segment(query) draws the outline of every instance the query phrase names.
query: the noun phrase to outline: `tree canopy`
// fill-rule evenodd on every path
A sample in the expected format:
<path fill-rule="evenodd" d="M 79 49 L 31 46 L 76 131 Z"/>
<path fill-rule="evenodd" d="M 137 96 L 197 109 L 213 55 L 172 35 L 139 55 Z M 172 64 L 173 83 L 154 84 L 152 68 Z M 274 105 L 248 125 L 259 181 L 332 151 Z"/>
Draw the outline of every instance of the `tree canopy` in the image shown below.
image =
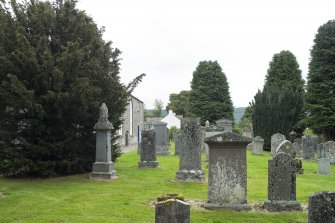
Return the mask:
<path fill-rule="evenodd" d="M 178 115 L 183 115 L 184 117 L 187 116 L 188 108 L 188 103 L 190 91 L 184 90 L 177 94 L 175 93 L 170 94 L 169 98 L 169 102 L 166 108 L 167 111 L 172 110 Z"/>
<path fill-rule="evenodd" d="M 233 120 L 233 106 L 230 95 L 228 82 L 226 77 L 217 61 L 201 61 L 193 73 L 193 78 L 191 84 L 191 89 L 189 97 L 189 112 L 190 116 L 195 116 L 201 118 L 201 122 L 203 125 L 207 119 L 212 123 L 220 119 L 225 118 Z"/>
<path fill-rule="evenodd" d="M 126 103 L 130 92 L 143 76 L 136 80 L 127 87 L 121 84 L 119 74 L 120 50 L 113 48 L 111 42 L 106 42 L 102 39 L 103 29 L 98 29 L 92 18 L 76 8 L 76 0 L 59 0 L 55 2 L 31 0 L 23 3 L 1 1 L 0 6 L 0 102 L 0 172 L 7 174 L 20 174 L 44 176 L 62 175 L 90 171 L 95 157 L 95 137 L 92 128 L 98 119 L 99 107 L 104 101 L 110 111 L 109 118 L 114 126 L 115 130 L 119 128 L 122 122 L 120 117 L 125 110 Z M 113 148 L 114 159 L 120 155 L 115 144 Z M 116 137 L 111 140 L 115 143 Z"/>
<path fill-rule="evenodd" d="M 311 51 L 311 59 L 309 65 L 309 69 L 307 85 L 306 102 L 306 117 L 305 121 L 307 126 L 313 129 L 314 132 L 318 134 L 324 134 L 326 140 L 335 140 L 335 64 L 335 20 L 332 20 L 319 27 L 319 28 L 314 40 L 314 44 Z"/>

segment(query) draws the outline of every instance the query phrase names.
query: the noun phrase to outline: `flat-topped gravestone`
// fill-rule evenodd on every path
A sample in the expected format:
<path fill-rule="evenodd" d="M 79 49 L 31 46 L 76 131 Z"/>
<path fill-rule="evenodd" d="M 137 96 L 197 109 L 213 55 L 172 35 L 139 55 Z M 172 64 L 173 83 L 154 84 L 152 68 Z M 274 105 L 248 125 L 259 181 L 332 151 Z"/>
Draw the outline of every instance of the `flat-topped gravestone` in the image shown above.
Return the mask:
<path fill-rule="evenodd" d="M 261 136 L 257 136 L 253 139 L 252 148 L 251 150 L 253 155 L 262 155 L 263 151 L 264 141 L 265 140 L 260 137 Z"/>
<path fill-rule="evenodd" d="M 156 122 L 152 124 L 154 128 L 155 132 L 155 140 L 156 154 L 159 155 L 170 155 L 170 145 L 168 141 L 168 134 L 167 127 L 167 123 L 163 122 Z"/>
<path fill-rule="evenodd" d="M 192 182 L 205 181 L 205 175 L 201 168 L 201 131 L 200 118 L 183 118 L 181 122 L 181 129 L 182 147 L 180 155 L 179 170 L 176 174 L 176 181 Z"/>
<path fill-rule="evenodd" d="M 285 136 L 279 133 L 277 133 L 271 136 L 271 155 L 274 155 L 277 149 L 281 142 L 285 140 L 286 138 Z"/>
<path fill-rule="evenodd" d="M 173 199 L 169 199 L 161 201 L 160 201 L 156 204 L 155 211 L 155 223 L 190 223 L 190 204 L 178 199 L 172 198 Z"/>
<path fill-rule="evenodd" d="M 140 160 L 138 163 L 138 167 L 142 168 L 143 167 L 155 168 L 158 167 L 159 164 L 157 160 L 156 161 L 155 141 L 155 130 L 153 129 L 143 129 L 141 133 L 142 142 L 141 143 L 141 149 Z"/>
<path fill-rule="evenodd" d="M 328 192 L 323 192 L 317 193 L 309 196 L 308 213 L 308 223 L 334 223 L 335 221 L 335 192 Z"/>
<path fill-rule="evenodd" d="M 295 153 L 294 148 L 291 142 L 287 140 L 284 140 L 278 147 L 276 151 L 276 154 L 281 152 L 284 153 L 285 153 L 291 156 L 291 158 L 295 158 Z"/>
<path fill-rule="evenodd" d="M 302 147 L 303 149 L 302 158 L 308 160 L 314 160 L 314 142 L 315 142 L 311 136 L 303 136 L 302 141 Z"/>
<path fill-rule="evenodd" d="M 296 200 L 296 169 L 295 160 L 288 154 L 280 152 L 273 156 L 273 158 L 268 160 L 268 200 L 264 204 L 264 208 L 270 211 L 283 211 L 300 210 L 301 208 L 300 204 Z"/>
<path fill-rule="evenodd" d="M 323 158 L 325 158 L 325 151 L 324 150 L 323 143 L 320 143 L 320 145 L 319 143 L 317 147 L 318 159 Z"/>
<path fill-rule="evenodd" d="M 94 164 L 93 162 L 92 172 L 89 177 L 90 179 L 97 180 L 111 180 L 117 178 L 116 173 L 114 169 L 114 163 L 112 162 L 111 143 L 111 130 L 114 129 L 112 124 L 108 120 L 108 109 L 105 103 L 100 106 L 99 113 L 99 117 L 98 121 L 93 128 L 96 132 L 96 160 Z"/>
<path fill-rule="evenodd" d="M 205 205 L 205 208 L 210 209 L 222 209 L 245 210 L 250 210 L 250 207 L 247 203 L 247 176 L 246 153 L 246 145 L 251 142 L 251 138 L 245 137 L 238 134 L 228 132 L 207 138 L 206 138 L 205 143 L 207 143 L 209 147 L 209 156 L 208 179 L 208 201 Z"/>
<path fill-rule="evenodd" d="M 324 174 L 326 175 L 330 173 L 330 161 L 326 158 L 322 158 L 318 159 L 318 174 Z"/>
<path fill-rule="evenodd" d="M 326 158 L 331 162 L 329 163 L 335 164 L 335 142 L 333 141 L 328 141 L 324 143 L 323 148 L 324 146 L 325 158 Z"/>
<path fill-rule="evenodd" d="M 221 119 L 216 121 L 216 126 L 219 128 L 223 128 L 223 131 L 226 132 L 232 132 L 232 127 L 233 121 L 228 119 Z"/>

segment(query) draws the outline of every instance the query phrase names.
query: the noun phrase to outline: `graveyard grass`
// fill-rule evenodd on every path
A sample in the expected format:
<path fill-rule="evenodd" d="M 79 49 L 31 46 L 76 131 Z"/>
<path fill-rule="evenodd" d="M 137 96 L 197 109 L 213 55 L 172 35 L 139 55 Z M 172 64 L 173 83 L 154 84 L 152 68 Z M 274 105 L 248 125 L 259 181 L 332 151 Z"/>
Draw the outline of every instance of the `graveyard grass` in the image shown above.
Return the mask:
<path fill-rule="evenodd" d="M 101 222 L 123 223 L 128 222 L 154 222 L 155 208 L 148 204 L 160 195 L 166 193 L 178 193 L 184 195 L 185 199 L 202 200 L 207 200 L 207 183 L 182 183 L 174 182 L 176 171 L 178 170 L 179 160 L 178 156 L 157 156 L 161 168 L 153 169 L 137 168 L 138 157 L 135 150 L 120 157 L 116 164 L 116 168 L 119 178 L 111 182 L 96 181 L 88 180 L 87 174 L 83 174 L 49 179 L 28 179 L 0 178 L 0 222 Z M 252 212 L 212 211 L 201 209 L 191 209 L 191 222 L 210 222 L 214 223 L 227 222 L 307 222 L 307 211 L 297 212 L 270 213 L 264 212 Z M 317 175 L 317 162 L 303 162 L 305 174 L 297 176 L 297 199 L 303 204 L 308 203 L 308 195 L 321 191 L 334 190 L 335 182 L 335 165 L 331 167 L 332 174 L 325 176 Z M 248 203 L 263 203 L 267 198 L 267 163 L 270 156 L 268 152 L 261 156 L 252 156 L 249 150 L 247 156 L 248 168 Z M 205 169 L 206 179 L 208 173 Z M 203 163 L 204 168 L 208 163 Z"/>

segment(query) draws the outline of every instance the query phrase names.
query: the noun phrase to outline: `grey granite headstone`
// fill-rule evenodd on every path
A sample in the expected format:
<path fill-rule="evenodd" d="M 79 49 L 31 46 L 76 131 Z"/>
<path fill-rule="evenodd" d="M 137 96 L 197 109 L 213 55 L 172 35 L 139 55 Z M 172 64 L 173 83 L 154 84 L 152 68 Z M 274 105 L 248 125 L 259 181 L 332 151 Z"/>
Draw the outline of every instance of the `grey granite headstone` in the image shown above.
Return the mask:
<path fill-rule="evenodd" d="M 216 123 L 217 127 L 219 128 L 223 128 L 224 130 L 224 132 L 232 132 L 232 127 L 233 121 L 228 119 L 219 119 L 221 120 L 217 120 Z"/>
<path fill-rule="evenodd" d="M 251 142 L 251 138 L 245 137 L 238 134 L 228 132 L 208 138 L 206 138 L 205 143 L 207 143 L 209 147 L 208 190 L 208 201 L 205 205 L 205 208 L 210 209 L 222 209 L 245 210 L 250 210 L 250 207 L 247 203 L 247 176 L 246 153 L 246 145 Z"/>
<path fill-rule="evenodd" d="M 156 154 L 159 155 L 170 155 L 170 145 L 168 141 L 168 134 L 167 127 L 167 123 L 163 122 L 154 122 L 153 125 L 155 132 L 155 138 Z"/>
<path fill-rule="evenodd" d="M 300 143 L 299 145 L 299 143 L 295 141 L 292 145 L 293 145 L 293 148 L 295 152 L 296 156 L 297 157 L 301 157 L 302 155 L 302 148 Z"/>
<path fill-rule="evenodd" d="M 204 141 L 206 137 L 206 131 L 205 127 L 201 127 L 201 151 L 204 152 L 205 150 L 205 145 Z"/>
<path fill-rule="evenodd" d="M 309 196 L 308 213 L 308 223 L 334 223 L 335 221 L 335 192 L 320 192 Z"/>
<path fill-rule="evenodd" d="M 313 144 L 314 152 L 318 151 L 317 150 L 318 140 L 319 142 L 318 136 L 313 135 L 312 137 L 311 135 L 312 141 L 313 139 Z"/>
<path fill-rule="evenodd" d="M 264 142 L 264 138 L 263 140 L 260 136 L 256 136 L 253 140 L 252 147 L 252 154 L 255 155 L 262 155 L 263 151 Z"/>
<path fill-rule="evenodd" d="M 277 133 L 271 136 L 271 155 L 274 155 L 277 149 L 281 142 L 285 140 L 286 138 L 285 136 L 279 133 Z"/>
<path fill-rule="evenodd" d="M 324 174 L 326 175 L 330 173 L 330 161 L 326 158 L 320 158 L 318 161 L 318 173 L 320 174 Z"/>
<path fill-rule="evenodd" d="M 200 118 L 183 118 L 181 122 L 181 129 L 182 147 L 180 155 L 179 170 L 176 174 L 176 180 L 179 181 L 191 181 L 189 182 L 205 181 L 205 175 L 201 168 L 201 131 Z"/>
<path fill-rule="evenodd" d="M 210 127 L 210 124 L 208 120 L 205 122 L 205 127 L 208 128 Z"/>
<path fill-rule="evenodd" d="M 282 152 L 287 154 L 291 156 L 291 158 L 295 158 L 295 152 L 293 146 L 291 142 L 287 140 L 284 140 L 278 147 L 276 151 L 276 154 Z"/>
<path fill-rule="evenodd" d="M 182 147 L 182 139 L 181 134 L 177 134 L 175 142 L 175 155 L 179 155 Z"/>
<path fill-rule="evenodd" d="M 323 158 L 325 158 L 325 153 L 323 143 L 320 143 L 320 145 L 319 143 L 317 147 L 318 159 Z"/>
<path fill-rule="evenodd" d="M 187 203 L 183 201 L 176 199 L 167 199 L 169 200 L 162 201 L 157 203 L 155 209 L 155 223 L 190 223 L 190 205 Z"/>
<path fill-rule="evenodd" d="M 303 151 L 302 158 L 308 160 L 314 160 L 314 141 L 312 137 L 310 136 L 303 136 L 302 141 L 302 145 Z"/>
<path fill-rule="evenodd" d="M 324 146 L 325 158 L 329 159 L 330 163 L 335 164 L 335 142 L 333 141 L 329 141 L 325 142 L 323 146 Z"/>
<path fill-rule="evenodd" d="M 138 163 L 138 167 L 145 167 L 154 168 L 158 167 L 159 164 L 157 160 L 156 161 L 155 141 L 155 130 L 153 129 L 143 129 L 141 133 L 142 142 L 141 143 L 141 149 L 140 160 Z"/>
<path fill-rule="evenodd" d="M 274 155 L 273 158 L 268 160 L 268 200 L 264 204 L 265 209 L 269 211 L 281 211 L 300 210 L 301 208 L 300 204 L 296 200 L 296 167 L 295 160 L 288 154 L 280 152 Z"/>
<path fill-rule="evenodd" d="M 96 132 L 96 160 L 94 164 L 93 162 L 92 172 L 89 177 L 90 179 L 97 180 L 111 180 L 117 178 L 116 173 L 114 169 L 114 163 L 112 162 L 111 143 L 111 130 L 114 129 L 112 124 L 108 120 L 108 109 L 105 103 L 100 106 L 99 113 L 99 119 L 93 128 Z"/>

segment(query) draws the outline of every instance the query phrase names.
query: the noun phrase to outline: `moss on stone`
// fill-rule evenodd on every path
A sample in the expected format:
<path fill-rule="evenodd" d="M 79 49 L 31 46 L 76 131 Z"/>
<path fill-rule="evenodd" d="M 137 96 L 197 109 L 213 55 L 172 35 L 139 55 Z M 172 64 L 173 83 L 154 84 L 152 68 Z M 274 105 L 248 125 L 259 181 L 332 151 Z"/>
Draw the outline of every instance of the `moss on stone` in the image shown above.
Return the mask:
<path fill-rule="evenodd" d="M 181 194 L 164 194 L 162 195 L 158 197 L 157 196 L 157 201 L 159 202 L 168 200 L 169 199 L 176 199 L 184 201 L 184 196 Z"/>

